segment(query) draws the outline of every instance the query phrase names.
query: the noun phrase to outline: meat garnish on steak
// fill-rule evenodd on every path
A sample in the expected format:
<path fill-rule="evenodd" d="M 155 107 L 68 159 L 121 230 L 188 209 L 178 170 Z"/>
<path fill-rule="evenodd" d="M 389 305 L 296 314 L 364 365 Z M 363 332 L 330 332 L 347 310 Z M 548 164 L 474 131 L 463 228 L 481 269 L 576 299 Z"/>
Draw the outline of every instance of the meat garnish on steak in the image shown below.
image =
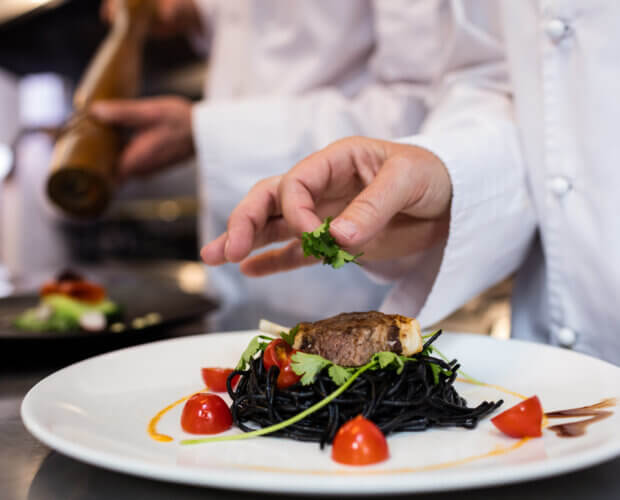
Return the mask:
<path fill-rule="evenodd" d="M 388 315 L 375 311 L 363 312 L 342 313 L 336 316 L 312 323 L 308 322 L 299 324 L 299 329 L 296 335 L 293 347 L 303 352 L 319 355 L 338 365 L 347 366 L 360 366 L 367 363 L 376 352 L 388 351 L 409 356 L 421 351 L 423 345 L 419 323 L 414 319 L 399 315 Z"/>

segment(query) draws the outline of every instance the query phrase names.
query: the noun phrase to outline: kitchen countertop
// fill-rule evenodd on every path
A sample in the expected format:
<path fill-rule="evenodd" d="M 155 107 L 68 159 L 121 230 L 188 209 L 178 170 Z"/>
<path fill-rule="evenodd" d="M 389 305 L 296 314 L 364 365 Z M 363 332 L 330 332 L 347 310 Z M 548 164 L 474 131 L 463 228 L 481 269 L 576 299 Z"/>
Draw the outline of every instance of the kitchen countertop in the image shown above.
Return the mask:
<path fill-rule="evenodd" d="M 268 499 L 274 495 L 192 487 L 160 482 L 109 471 L 82 463 L 59 454 L 40 443 L 27 432 L 20 419 L 19 410 L 22 399 L 30 388 L 56 368 L 52 367 L 45 369 L 15 369 L 0 371 L 0 496 L 1 500 L 112 499 L 116 500 L 146 498 L 153 500 L 172 498 L 179 500 L 188 499 Z M 614 500 L 620 498 L 620 456 L 612 461 L 580 471 L 548 479 L 500 487 L 419 495 L 402 495 L 403 498 L 427 498 L 433 500 L 446 500 L 497 499 L 508 500 L 565 499 Z M 281 498 L 294 498 L 289 496 L 277 496 Z"/>

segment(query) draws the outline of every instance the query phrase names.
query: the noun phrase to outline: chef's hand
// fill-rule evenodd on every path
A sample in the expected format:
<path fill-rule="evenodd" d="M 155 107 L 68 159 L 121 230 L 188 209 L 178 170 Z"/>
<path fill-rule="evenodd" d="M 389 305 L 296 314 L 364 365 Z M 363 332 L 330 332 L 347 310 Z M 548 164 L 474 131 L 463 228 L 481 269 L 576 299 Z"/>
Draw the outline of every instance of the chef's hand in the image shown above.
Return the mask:
<path fill-rule="evenodd" d="M 90 114 L 96 119 L 102 122 L 130 129 L 133 134 L 121 154 L 118 167 L 118 174 L 121 180 L 127 177 L 150 174 L 188 159 L 194 154 L 191 118 L 191 102 L 180 97 L 157 97 L 153 98 L 97 101 L 90 107 Z"/>
<path fill-rule="evenodd" d="M 260 276 L 320 262 L 312 257 L 304 257 L 299 238 L 304 231 L 313 231 L 327 215 L 335 215 L 329 230 L 338 244 L 353 253 L 364 252 L 363 261 L 388 259 L 406 256 L 432 247 L 447 238 L 452 190 L 449 174 L 441 161 L 427 150 L 417 147 L 373 139 L 353 137 L 339 141 L 303 160 L 285 175 L 269 178 L 256 184 L 230 215 L 227 231 L 202 249 L 202 258 L 208 265 L 218 265 L 228 262 L 241 262 L 241 270 L 249 276 Z M 270 243 L 288 241 L 286 246 L 249 257 L 249 253 Z"/>
<path fill-rule="evenodd" d="M 173 36 L 188 34 L 202 29 L 200 16 L 193 0 L 149 0 L 154 2 L 154 10 L 153 19 L 151 23 L 150 30 L 153 35 L 164 38 Z M 103 20 L 109 23 L 113 22 L 119 7 L 119 0 L 103 0 L 101 4 L 100 13 Z"/>

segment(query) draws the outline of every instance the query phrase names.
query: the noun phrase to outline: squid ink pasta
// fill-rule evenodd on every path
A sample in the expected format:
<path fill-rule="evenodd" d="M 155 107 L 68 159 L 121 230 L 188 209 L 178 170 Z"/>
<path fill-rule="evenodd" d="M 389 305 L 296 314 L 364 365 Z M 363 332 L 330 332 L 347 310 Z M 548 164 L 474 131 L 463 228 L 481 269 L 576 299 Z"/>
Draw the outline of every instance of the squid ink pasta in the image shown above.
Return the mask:
<path fill-rule="evenodd" d="M 399 432 L 420 431 L 435 427 L 461 427 L 469 429 L 475 428 L 479 420 L 489 414 L 501 405 L 504 401 L 489 402 L 485 401 L 474 407 L 468 407 L 464 398 L 459 395 L 454 386 L 459 366 L 456 360 L 448 362 L 428 354 L 427 347 L 436 339 L 437 334 L 426 343 L 422 352 L 407 359 L 400 373 L 393 367 L 365 371 L 341 394 L 324 407 L 298 422 L 271 434 L 301 441 L 318 442 L 321 447 L 332 442 L 341 425 L 360 414 L 375 423 L 385 435 Z M 235 371 L 229 376 L 227 386 L 232 402 L 231 411 L 234 423 L 245 432 L 273 425 L 292 417 L 316 404 L 338 388 L 324 368 L 312 383 L 305 386 L 299 383 L 285 389 L 278 389 L 276 383 L 279 370 L 276 365 L 265 371 L 262 354 L 251 360 L 248 369 Z M 234 390 L 230 384 L 234 375 L 242 375 Z"/>

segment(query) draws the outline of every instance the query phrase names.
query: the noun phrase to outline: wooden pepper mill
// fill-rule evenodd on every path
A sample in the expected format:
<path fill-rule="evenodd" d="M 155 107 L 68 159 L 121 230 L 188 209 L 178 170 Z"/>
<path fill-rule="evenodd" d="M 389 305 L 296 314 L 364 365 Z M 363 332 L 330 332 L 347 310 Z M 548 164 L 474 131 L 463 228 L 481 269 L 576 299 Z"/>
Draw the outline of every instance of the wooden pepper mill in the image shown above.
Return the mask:
<path fill-rule="evenodd" d="M 152 0 L 118 0 L 118 10 L 109 33 L 98 49 L 79 84 L 74 96 L 74 113 L 56 142 L 52 156 L 50 172 L 47 183 L 47 192 L 50 199 L 68 215 L 83 218 L 96 217 L 104 211 L 112 196 L 115 183 L 115 173 L 121 147 L 119 132 L 113 127 L 99 122 L 88 114 L 87 109 L 95 100 L 136 97 L 139 90 L 143 47 L 146 39 L 153 10 Z"/>

